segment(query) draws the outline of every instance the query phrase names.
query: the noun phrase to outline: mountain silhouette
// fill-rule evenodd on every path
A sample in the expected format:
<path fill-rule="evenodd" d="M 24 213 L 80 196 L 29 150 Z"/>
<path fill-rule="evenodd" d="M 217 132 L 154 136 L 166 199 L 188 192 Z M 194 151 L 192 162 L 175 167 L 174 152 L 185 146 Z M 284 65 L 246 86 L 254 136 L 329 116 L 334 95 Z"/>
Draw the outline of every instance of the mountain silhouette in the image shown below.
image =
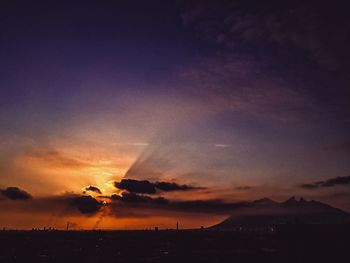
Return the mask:
<path fill-rule="evenodd" d="M 278 204 L 277 202 L 272 200 L 273 199 L 265 198 L 261 198 L 263 199 L 259 199 L 252 202 L 256 205 L 274 205 Z"/>
<path fill-rule="evenodd" d="M 308 201 L 302 198 L 298 201 L 294 196 L 285 201 L 280 203 L 279 203 L 267 198 L 259 199 L 247 204 L 247 206 L 236 210 L 232 215 L 217 225 L 212 226 L 212 228 L 228 229 L 246 225 L 262 225 L 291 224 L 346 224 L 350 223 L 350 214 L 340 209 L 336 208 L 324 203 L 312 200 Z"/>

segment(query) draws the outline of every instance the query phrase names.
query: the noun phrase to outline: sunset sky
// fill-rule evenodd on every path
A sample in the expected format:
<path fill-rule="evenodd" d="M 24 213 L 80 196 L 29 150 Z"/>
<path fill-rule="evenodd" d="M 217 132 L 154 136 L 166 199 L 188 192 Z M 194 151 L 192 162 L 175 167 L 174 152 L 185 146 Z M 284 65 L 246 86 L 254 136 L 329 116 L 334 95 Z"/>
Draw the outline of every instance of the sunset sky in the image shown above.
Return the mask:
<path fill-rule="evenodd" d="M 13 228 L 51 227 L 65 228 L 68 221 L 75 229 L 85 229 L 174 228 L 178 220 L 181 227 L 198 227 L 211 225 L 230 215 L 235 204 L 266 197 L 281 201 L 293 196 L 319 200 L 350 212 L 350 52 L 348 46 L 350 39 L 350 23 L 345 2 L 322 1 L 196 1 L 12 1 L 1 1 L 0 10 L 0 227 Z"/>

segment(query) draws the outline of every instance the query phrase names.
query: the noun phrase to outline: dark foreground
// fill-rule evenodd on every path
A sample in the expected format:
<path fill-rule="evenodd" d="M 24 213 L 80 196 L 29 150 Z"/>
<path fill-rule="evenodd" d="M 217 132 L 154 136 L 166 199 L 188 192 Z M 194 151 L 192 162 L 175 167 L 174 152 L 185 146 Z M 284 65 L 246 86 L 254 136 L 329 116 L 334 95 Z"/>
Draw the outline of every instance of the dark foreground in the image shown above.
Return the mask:
<path fill-rule="evenodd" d="M 236 232 L 207 230 L 195 231 L 67 231 L 0 231 L 0 262 L 6 263 L 17 262 L 109 262 L 241 262 L 350 262 L 350 227 L 332 226 L 322 227 L 300 226 L 298 227 L 290 227 L 271 232 Z"/>

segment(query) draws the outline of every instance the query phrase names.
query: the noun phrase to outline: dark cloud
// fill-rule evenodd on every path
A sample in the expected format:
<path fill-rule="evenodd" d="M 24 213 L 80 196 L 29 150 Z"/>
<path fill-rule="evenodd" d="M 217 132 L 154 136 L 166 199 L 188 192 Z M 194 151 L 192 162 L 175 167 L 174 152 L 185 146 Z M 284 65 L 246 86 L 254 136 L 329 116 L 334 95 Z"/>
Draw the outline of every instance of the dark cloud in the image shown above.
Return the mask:
<path fill-rule="evenodd" d="M 89 186 L 85 188 L 86 191 L 90 191 L 95 192 L 101 194 L 103 193 L 101 191 L 98 187 L 94 186 Z"/>
<path fill-rule="evenodd" d="M 9 199 L 14 200 L 25 200 L 32 199 L 32 196 L 27 192 L 17 187 L 7 187 L 6 189 L 0 190 L 3 196 L 4 196 Z"/>
<path fill-rule="evenodd" d="M 147 196 L 141 195 L 134 193 L 124 192 L 120 195 L 117 195 L 115 194 L 111 196 L 111 199 L 116 200 L 123 202 L 130 203 L 144 203 L 149 201 L 153 199 L 152 198 Z"/>
<path fill-rule="evenodd" d="M 12 201 L 5 201 L 0 202 L 0 209 L 8 211 L 25 212 L 33 214 L 36 213 L 47 213 L 52 215 L 52 218 L 49 220 L 57 220 L 54 218 L 57 218 L 68 215 L 69 216 L 73 215 L 82 214 L 88 216 L 92 215 L 103 209 L 104 203 L 90 196 L 86 195 L 80 195 L 72 193 L 66 193 L 62 195 L 44 197 L 40 197 L 31 199 L 24 202 L 18 202 L 14 205 Z M 3 193 L 2 196 L 6 196 Z"/>
<path fill-rule="evenodd" d="M 209 91 L 213 94 L 218 96 L 218 104 L 227 105 L 231 108 L 243 107 L 244 112 L 252 111 L 268 116 L 286 119 L 284 114 L 298 120 L 305 117 L 345 122 L 349 119 L 349 95 L 348 88 L 350 81 L 348 70 L 350 66 L 350 50 L 347 46 L 350 40 L 350 21 L 347 11 L 347 1 L 336 2 L 311 0 L 309 1 L 279 0 L 265 1 L 247 1 L 243 0 L 227 1 L 191 0 L 183 2 L 182 11 L 182 18 L 185 25 L 199 37 L 210 43 L 215 51 L 213 57 L 224 61 L 215 65 L 215 60 L 207 65 L 200 63 L 187 70 L 194 80 L 192 86 L 199 90 L 199 94 Z M 281 94 L 283 99 L 290 103 L 279 100 L 275 94 Z M 306 101 L 298 101 L 299 94 Z M 273 104 L 263 104 L 267 102 L 273 102 Z"/>
<path fill-rule="evenodd" d="M 90 196 L 76 196 L 78 197 L 74 197 L 70 198 L 70 205 L 77 208 L 82 214 L 93 214 L 99 211 L 103 205 L 103 203 Z"/>
<path fill-rule="evenodd" d="M 180 185 L 176 183 L 170 182 L 157 182 L 154 184 L 157 189 L 164 191 L 182 191 L 198 189 L 202 189 L 203 188 L 197 187 L 196 187 L 188 185 Z"/>
<path fill-rule="evenodd" d="M 338 68 L 350 64 L 348 59 L 350 54 L 346 45 L 350 38 L 350 28 L 346 5 L 346 1 L 334 3 L 327 1 L 320 2 L 316 0 L 306 1 L 296 1 L 292 0 L 282 1 L 275 0 L 269 1 L 246 1 L 242 0 L 228 1 L 206 1 L 193 0 L 184 2 L 182 18 L 185 24 L 194 28 L 199 35 L 231 49 L 242 49 L 248 51 L 256 48 L 255 52 L 268 50 L 286 58 L 293 59 L 287 51 L 291 52 L 298 50 L 305 51 L 294 59 L 304 58 L 316 61 L 321 65 L 331 68 Z"/>
<path fill-rule="evenodd" d="M 156 192 L 155 185 L 147 180 L 141 180 L 127 179 L 123 179 L 119 182 L 115 182 L 114 185 L 119 189 L 126 190 L 133 193 L 151 194 L 155 194 Z"/>
<path fill-rule="evenodd" d="M 350 185 L 350 176 L 342 176 L 344 177 L 339 177 L 331 178 L 327 180 L 310 183 L 302 184 L 301 187 L 307 189 L 316 189 L 326 187 L 332 187 L 340 185 Z"/>
<path fill-rule="evenodd" d="M 183 184 L 183 185 L 172 182 L 156 182 L 154 183 L 147 180 L 124 179 L 123 179 L 119 182 L 115 182 L 114 184 L 117 188 L 122 190 L 126 190 L 131 193 L 148 194 L 156 194 L 157 190 L 166 192 L 171 191 L 185 191 L 189 190 L 204 189 L 202 188 Z"/>
<path fill-rule="evenodd" d="M 142 195 L 134 193 L 127 192 L 123 192 L 120 196 L 118 195 L 113 195 L 112 194 L 111 199 L 116 200 L 127 203 L 148 203 L 163 204 L 167 204 L 169 201 L 166 199 L 162 197 L 155 197 L 155 198 L 144 195 Z"/>

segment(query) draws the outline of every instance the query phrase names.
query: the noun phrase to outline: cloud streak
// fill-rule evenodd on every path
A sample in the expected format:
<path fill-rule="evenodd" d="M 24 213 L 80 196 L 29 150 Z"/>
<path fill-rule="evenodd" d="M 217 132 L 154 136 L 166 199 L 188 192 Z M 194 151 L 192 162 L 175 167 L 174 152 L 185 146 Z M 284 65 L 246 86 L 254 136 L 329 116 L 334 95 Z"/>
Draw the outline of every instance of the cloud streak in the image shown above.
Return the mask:
<path fill-rule="evenodd" d="M 226 214 L 231 214 L 236 209 L 250 206 L 252 204 L 248 202 L 225 202 L 219 199 L 199 200 L 182 200 L 184 201 L 171 200 L 161 197 L 153 197 L 132 193 L 125 192 L 120 195 L 105 196 L 104 198 L 110 199 L 111 201 L 108 206 L 113 216 L 117 216 L 118 217 L 124 215 L 128 216 L 131 215 L 135 217 L 147 217 L 163 215 L 169 213 L 187 213 L 191 214 L 196 213 L 204 213 L 221 215 Z"/>
<path fill-rule="evenodd" d="M 33 151 L 28 151 L 25 156 L 35 161 L 37 161 L 45 165 L 60 168 L 78 169 L 82 169 L 90 166 L 92 165 L 88 163 L 72 157 L 68 156 L 61 152 L 54 149 L 41 149 Z"/>
<path fill-rule="evenodd" d="M 98 187 L 94 186 L 89 186 L 85 188 L 85 191 L 96 192 L 94 193 L 102 194 L 102 192 Z"/>
<path fill-rule="evenodd" d="M 131 193 L 146 194 L 155 194 L 160 191 L 166 192 L 177 191 L 184 191 L 202 189 L 204 188 L 183 184 L 183 185 L 172 182 L 162 182 L 164 181 L 154 182 L 154 183 L 147 180 L 124 179 L 123 179 L 119 182 L 115 182 L 114 185 L 117 188 L 121 190 L 125 190 Z"/>
<path fill-rule="evenodd" d="M 8 187 L 5 189 L 0 189 L 1 196 L 5 197 L 5 199 L 1 200 L 1 209 L 20 211 L 28 211 L 32 213 L 39 212 L 48 212 L 61 215 L 67 215 L 80 213 L 89 216 L 95 214 L 101 210 L 104 205 L 104 202 L 93 197 L 89 195 L 82 195 L 71 193 L 66 193 L 62 195 L 58 195 L 54 196 L 33 198 L 29 193 L 17 187 Z M 14 205 L 11 200 L 26 200 L 25 204 L 21 202 L 16 203 L 19 205 Z"/>
<path fill-rule="evenodd" d="M 318 181 L 310 183 L 307 183 L 299 186 L 305 189 L 316 189 L 328 187 L 333 187 L 341 185 L 350 185 L 350 176 L 345 176 L 341 177 L 337 177 L 331 178 L 327 180 L 322 181 Z"/>

